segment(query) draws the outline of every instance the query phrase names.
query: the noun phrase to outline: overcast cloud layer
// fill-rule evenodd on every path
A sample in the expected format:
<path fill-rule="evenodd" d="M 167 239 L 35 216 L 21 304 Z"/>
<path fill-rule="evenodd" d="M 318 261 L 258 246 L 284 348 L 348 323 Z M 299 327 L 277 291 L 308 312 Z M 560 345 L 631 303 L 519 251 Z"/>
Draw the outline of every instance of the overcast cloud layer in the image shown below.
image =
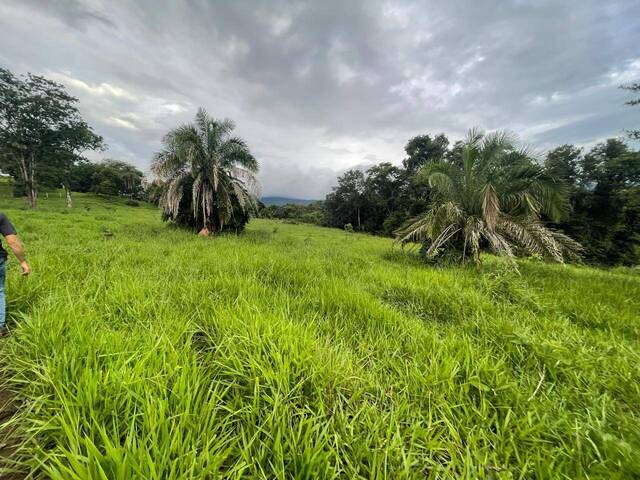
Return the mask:
<path fill-rule="evenodd" d="M 628 96 L 617 85 L 640 79 L 640 1 L 565 0 L 387 1 L 370 0 L 262 1 L 159 1 L 1 0 L 0 5 L 0 64 L 18 73 L 35 72 L 61 82 L 80 100 L 81 113 L 110 146 L 103 156 L 127 160 L 146 170 L 166 130 L 191 119 L 200 105 L 215 117 L 231 117 L 259 160 L 264 194 L 321 199 L 335 181 L 336 174 L 350 167 L 386 161 L 400 163 L 405 142 L 416 134 L 445 132 L 453 139 L 460 139 L 469 127 L 509 128 L 539 151 L 566 142 L 588 145 L 640 124 L 640 109 L 623 105 Z"/>

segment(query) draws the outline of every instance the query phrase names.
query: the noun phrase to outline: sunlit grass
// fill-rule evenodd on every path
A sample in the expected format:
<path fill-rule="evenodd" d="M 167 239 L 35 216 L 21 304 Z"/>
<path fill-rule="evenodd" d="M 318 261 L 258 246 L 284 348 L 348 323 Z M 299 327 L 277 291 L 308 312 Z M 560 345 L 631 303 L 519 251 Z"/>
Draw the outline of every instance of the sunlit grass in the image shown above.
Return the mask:
<path fill-rule="evenodd" d="M 20 280 L 14 261 L 8 281 L 11 336 L 1 341 L 5 389 L 12 390 L 23 405 L 3 430 L 20 436 L 19 467 L 37 477 L 59 479 L 322 478 L 633 478 L 640 475 L 640 275 L 629 268 L 611 271 L 521 262 L 518 275 L 495 258 L 486 258 L 481 268 L 429 268 L 391 246 L 391 240 L 302 225 L 254 219 L 244 235 L 203 239 L 161 223 L 155 208 L 124 206 L 121 202 L 76 195 L 74 209 L 68 212 L 62 199 L 53 194 L 34 212 L 21 209 L 21 201 L 0 196 L 1 207 L 20 229 L 35 271 L 32 277 Z"/>

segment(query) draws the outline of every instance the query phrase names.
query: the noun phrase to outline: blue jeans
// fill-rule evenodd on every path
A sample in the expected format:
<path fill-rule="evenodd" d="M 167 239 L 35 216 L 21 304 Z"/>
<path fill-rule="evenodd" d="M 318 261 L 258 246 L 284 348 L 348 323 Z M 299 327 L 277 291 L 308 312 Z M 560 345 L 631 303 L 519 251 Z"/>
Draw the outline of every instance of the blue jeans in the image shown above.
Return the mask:
<path fill-rule="evenodd" d="M 5 265 L 6 267 L 6 262 L 0 258 L 0 329 L 4 328 L 5 322 L 5 296 L 4 287 L 6 270 Z"/>

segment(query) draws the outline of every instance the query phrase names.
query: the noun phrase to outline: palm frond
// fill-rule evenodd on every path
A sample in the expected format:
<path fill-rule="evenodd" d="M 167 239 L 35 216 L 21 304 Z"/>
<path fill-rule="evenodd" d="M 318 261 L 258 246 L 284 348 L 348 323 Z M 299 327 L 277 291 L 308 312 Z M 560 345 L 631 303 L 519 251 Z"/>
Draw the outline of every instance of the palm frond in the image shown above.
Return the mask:
<path fill-rule="evenodd" d="M 439 234 L 431 243 L 426 251 L 425 256 L 430 257 L 434 256 L 442 246 L 446 244 L 449 240 L 462 229 L 455 224 L 450 224 L 442 230 Z"/>
<path fill-rule="evenodd" d="M 257 172 L 259 167 L 256 159 L 250 152 L 245 141 L 237 137 L 231 137 L 222 142 L 219 148 L 219 154 L 223 165 L 228 168 L 236 166 L 242 167 L 252 172 Z"/>
<path fill-rule="evenodd" d="M 428 214 L 415 217 L 409 220 L 406 225 L 402 227 L 395 232 L 396 238 L 396 243 L 406 244 L 412 242 L 421 242 L 428 237 L 428 231 L 431 227 L 432 221 L 432 214 Z"/>
<path fill-rule="evenodd" d="M 467 133 L 464 142 L 465 145 L 473 147 L 478 147 L 484 136 L 484 131 L 478 127 L 472 127 Z"/>
<path fill-rule="evenodd" d="M 433 172 L 428 176 L 429 185 L 436 190 L 447 195 L 452 196 L 455 190 L 455 186 L 453 181 L 449 175 L 445 173 L 441 172 Z"/>
<path fill-rule="evenodd" d="M 262 195 L 262 188 L 260 183 L 254 173 L 246 169 L 237 167 L 234 167 L 230 170 L 233 177 L 240 181 L 246 191 L 252 196 L 257 198 Z"/>
<path fill-rule="evenodd" d="M 183 187 L 188 177 L 187 172 L 181 172 L 166 182 L 164 191 L 160 198 L 159 204 L 165 214 L 172 218 L 178 213 L 184 190 Z"/>
<path fill-rule="evenodd" d="M 482 205 L 483 219 L 489 230 L 495 230 L 495 228 L 501 213 L 499 200 L 495 188 L 489 183 L 484 188 L 482 198 Z"/>

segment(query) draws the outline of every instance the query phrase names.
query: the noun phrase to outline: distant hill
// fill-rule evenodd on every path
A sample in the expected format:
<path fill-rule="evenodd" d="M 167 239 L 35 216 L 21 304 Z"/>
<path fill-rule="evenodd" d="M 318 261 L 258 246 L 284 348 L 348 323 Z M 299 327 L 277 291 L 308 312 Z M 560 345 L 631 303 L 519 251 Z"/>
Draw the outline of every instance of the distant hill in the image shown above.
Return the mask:
<path fill-rule="evenodd" d="M 271 196 L 266 197 L 262 197 L 261 200 L 265 205 L 274 205 L 279 206 L 287 204 L 308 205 L 318 200 L 301 199 L 285 197 Z"/>

